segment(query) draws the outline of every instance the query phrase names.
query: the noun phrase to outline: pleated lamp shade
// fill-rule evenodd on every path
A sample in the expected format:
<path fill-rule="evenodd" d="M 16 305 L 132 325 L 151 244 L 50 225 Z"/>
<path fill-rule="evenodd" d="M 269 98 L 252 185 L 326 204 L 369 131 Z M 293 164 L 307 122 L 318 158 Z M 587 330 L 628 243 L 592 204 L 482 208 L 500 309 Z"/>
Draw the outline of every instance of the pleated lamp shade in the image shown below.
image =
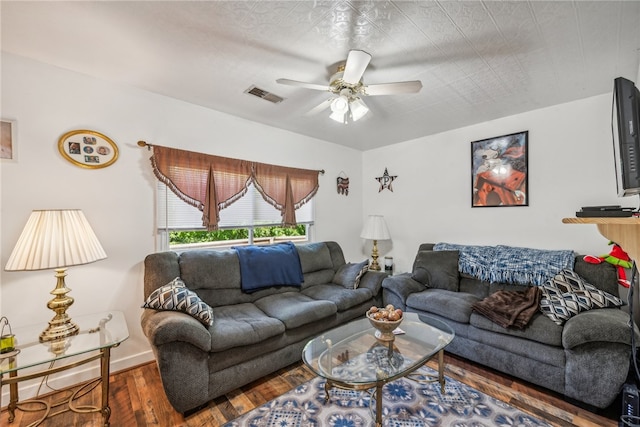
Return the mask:
<path fill-rule="evenodd" d="M 383 216 L 379 215 L 369 215 L 367 220 L 362 230 L 360 237 L 365 239 L 374 240 L 390 240 L 390 234 L 387 227 Z"/>
<path fill-rule="evenodd" d="M 106 258 L 106 254 L 82 211 L 77 210 L 33 210 L 14 248 L 5 267 L 6 271 L 16 271 L 53 269 L 90 263 Z"/>

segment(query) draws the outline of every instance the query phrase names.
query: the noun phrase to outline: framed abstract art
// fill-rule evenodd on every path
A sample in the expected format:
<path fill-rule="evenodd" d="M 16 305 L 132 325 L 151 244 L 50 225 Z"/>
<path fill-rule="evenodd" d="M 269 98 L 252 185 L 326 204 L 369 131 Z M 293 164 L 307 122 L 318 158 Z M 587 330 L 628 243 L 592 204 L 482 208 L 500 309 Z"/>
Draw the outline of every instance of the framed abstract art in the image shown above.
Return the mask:
<path fill-rule="evenodd" d="M 495 207 L 528 206 L 529 202 L 528 189 L 528 131 L 515 133 L 471 142 L 472 182 L 472 207 Z"/>

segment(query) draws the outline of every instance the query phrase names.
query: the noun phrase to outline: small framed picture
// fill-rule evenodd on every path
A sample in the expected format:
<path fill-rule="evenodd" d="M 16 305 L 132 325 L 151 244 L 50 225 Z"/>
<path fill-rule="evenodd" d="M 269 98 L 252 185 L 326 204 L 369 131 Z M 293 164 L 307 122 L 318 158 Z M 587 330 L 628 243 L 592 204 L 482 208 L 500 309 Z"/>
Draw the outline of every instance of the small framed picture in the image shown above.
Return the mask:
<path fill-rule="evenodd" d="M 63 157 L 77 166 L 90 169 L 103 168 L 109 166 L 117 160 L 119 154 L 117 145 L 109 138 L 101 133 L 89 130 L 75 130 L 66 133 L 60 137 L 58 144 L 58 148 Z"/>
<path fill-rule="evenodd" d="M 16 142 L 17 144 L 16 133 L 17 125 L 15 120 L 4 119 L 0 119 L 0 159 L 7 160 L 17 160 L 17 151 Z"/>
<path fill-rule="evenodd" d="M 494 207 L 527 206 L 529 202 L 528 189 L 528 130 L 512 134 L 471 142 L 472 177 L 472 207 Z"/>

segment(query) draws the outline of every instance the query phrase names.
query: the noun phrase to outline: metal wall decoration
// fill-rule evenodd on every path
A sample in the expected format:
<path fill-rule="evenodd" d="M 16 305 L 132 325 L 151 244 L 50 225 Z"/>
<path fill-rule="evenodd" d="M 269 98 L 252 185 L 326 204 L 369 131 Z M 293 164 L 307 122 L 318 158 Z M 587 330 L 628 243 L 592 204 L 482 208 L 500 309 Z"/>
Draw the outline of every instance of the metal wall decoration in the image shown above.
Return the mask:
<path fill-rule="evenodd" d="M 349 179 L 343 171 L 341 171 L 341 172 L 337 178 L 337 193 L 343 195 L 348 196 L 349 188 Z"/>
<path fill-rule="evenodd" d="M 384 189 L 387 189 L 393 192 L 392 184 L 394 180 L 399 176 L 395 175 L 392 175 L 394 176 L 389 175 L 387 168 L 386 167 L 383 174 L 381 177 L 377 177 L 375 178 L 380 184 L 379 192 L 380 192 Z"/>
<path fill-rule="evenodd" d="M 471 142 L 472 166 L 472 207 L 528 206 L 529 202 L 528 191 L 528 131 L 522 132 Z"/>

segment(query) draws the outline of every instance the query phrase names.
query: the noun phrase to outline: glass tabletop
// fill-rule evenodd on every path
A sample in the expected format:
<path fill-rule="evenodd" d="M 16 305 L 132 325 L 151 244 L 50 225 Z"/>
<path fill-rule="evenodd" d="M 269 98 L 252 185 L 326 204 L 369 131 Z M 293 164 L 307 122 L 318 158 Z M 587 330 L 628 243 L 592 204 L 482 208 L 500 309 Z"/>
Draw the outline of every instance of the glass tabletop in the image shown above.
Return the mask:
<path fill-rule="evenodd" d="M 352 384 L 367 384 L 382 381 L 390 381 L 403 376 L 421 366 L 452 341 L 455 335 L 453 330 L 446 324 L 434 318 L 414 313 L 404 313 L 402 322 L 393 341 L 385 342 L 377 339 L 374 335 L 376 331 L 367 318 L 359 319 L 326 332 L 308 342 L 303 350 L 303 360 L 316 374 L 333 381 Z"/>
<path fill-rule="evenodd" d="M 111 311 L 71 318 L 80 328 L 79 334 L 67 338 L 46 343 L 39 342 L 39 335 L 46 328 L 47 324 L 38 324 L 20 328 L 16 328 L 12 330 L 16 340 L 16 350 L 9 353 L 0 354 L 0 375 L 5 373 L 75 356 L 109 347 L 117 346 L 128 338 L 129 334 L 123 313 L 118 311 Z"/>

